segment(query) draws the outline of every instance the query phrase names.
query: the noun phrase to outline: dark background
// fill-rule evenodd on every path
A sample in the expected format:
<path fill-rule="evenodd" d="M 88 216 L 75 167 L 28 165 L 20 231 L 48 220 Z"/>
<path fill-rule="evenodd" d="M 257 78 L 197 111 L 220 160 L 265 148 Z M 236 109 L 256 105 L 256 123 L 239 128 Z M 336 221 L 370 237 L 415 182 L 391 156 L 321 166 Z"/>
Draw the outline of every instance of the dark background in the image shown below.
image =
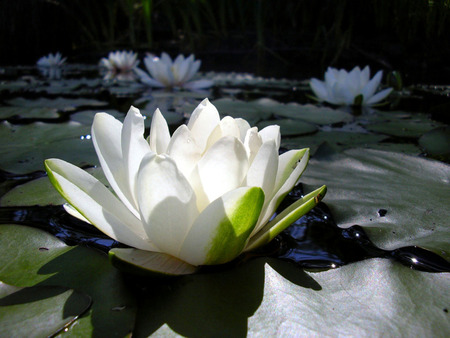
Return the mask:
<path fill-rule="evenodd" d="M 203 62 L 202 70 L 249 72 L 265 76 L 304 78 L 321 75 L 328 66 L 350 69 L 357 65 L 361 66 L 370 65 L 373 70 L 400 71 L 405 81 L 448 84 L 450 72 L 450 0 L 367 0 L 363 1 L 337 0 L 240 0 L 22 0 L 0 0 L 0 66 L 35 64 L 38 58 L 51 52 L 60 51 L 72 63 L 79 62 L 96 63 L 111 50 L 123 49 L 136 51 L 142 55 L 146 52 L 159 53 L 166 50 L 170 55 L 194 53 Z"/>

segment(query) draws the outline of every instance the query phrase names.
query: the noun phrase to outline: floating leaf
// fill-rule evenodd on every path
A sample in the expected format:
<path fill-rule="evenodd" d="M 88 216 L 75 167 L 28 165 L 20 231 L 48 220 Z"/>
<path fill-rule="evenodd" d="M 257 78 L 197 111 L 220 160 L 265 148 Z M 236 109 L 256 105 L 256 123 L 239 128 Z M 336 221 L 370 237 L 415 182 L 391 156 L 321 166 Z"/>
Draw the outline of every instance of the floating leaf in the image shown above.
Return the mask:
<path fill-rule="evenodd" d="M 70 327 L 69 334 L 75 336 L 114 336 L 123 337 L 132 331 L 135 313 L 135 300 L 124 284 L 121 274 L 111 266 L 106 255 L 95 250 L 82 247 L 69 247 L 56 238 L 40 230 L 28 227 L 12 225 L 0 225 L 0 280 L 6 283 L 20 287 L 45 286 L 52 286 L 56 285 L 71 289 L 75 289 L 92 297 L 93 303 L 91 310 Z M 120 311 L 115 311 L 119 308 L 125 307 Z"/>
<path fill-rule="evenodd" d="M 56 334 L 74 321 L 81 315 L 88 310 L 91 305 L 91 298 L 87 295 L 68 288 L 56 286 L 36 286 L 24 288 L 14 287 L 0 282 L 0 336 L 4 337 L 11 336 L 29 337 L 48 336 Z"/>
<path fill-rule="evenodd" d="M 266 120 L 258 123 L 257 126 L 260 129 L 270 125 L 280 125 L 281 136 L 287 136 L 300 135 L 309 134 L 313 133 L 317 131 L 317 127 L 312 124 L 298 120 L 288 119 L 280 119 L 278 120 Z"/>
<path fill-rule="evenodd" d="M 438 253 L 447 259 L 450 259 L 450 229 L 447 223 L 449 217 L 447 206 L 450 202 L 448 187 L 450 180 L 450 166 L 439 162 L 397 153 L 365 149 L 352 149 L 339 154 L 335 154 L 321 158 L 311 158 L 308 169 L 302 177 L 302 182 L 314 185 L 325 184 L 329 187 L 325 201 L 330 208 L 338 225 L 342 227 L 347 227 L 357 224 L 363 226 L 374 243 L 381 248 L 390 249 L 406 246 L 417 245 Z M 378 212 L 381 208 L 387 211 L 385 217 L 380 217 Z"/>

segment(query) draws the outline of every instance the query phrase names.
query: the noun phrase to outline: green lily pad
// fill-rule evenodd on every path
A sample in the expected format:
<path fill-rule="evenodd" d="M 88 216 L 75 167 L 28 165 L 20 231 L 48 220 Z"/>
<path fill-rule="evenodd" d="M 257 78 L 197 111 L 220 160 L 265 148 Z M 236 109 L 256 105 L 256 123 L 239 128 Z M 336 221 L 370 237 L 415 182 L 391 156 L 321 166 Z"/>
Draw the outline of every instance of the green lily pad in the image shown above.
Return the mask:
<path fill-rule="evenodd" d="M 36 206 L 59 205 L 66 203 L 66 201 L 57 191 L 51 183 L 48 177 L 44 175 L 44 177 L 39 178 L 15 187 L 2 196 L 0 200 L 0 206 L 4 207 L 11 206 Z M 85 170 L 98 179 L 108 187 L 108 183 L 101 168 L 98 167 Z"/>
<path fill-rule="evenodd" d="M 8 285 L 0 282 L 0 336 L 6 337 L 11 336 L 29 337 L 34 336 L 48 336 L 53 335 L 62 330 L 74 321 L 81 315 L 88 310 L 91 305 L 91 298 L 84 294 L 64 287 L 54 286 L 36 286 L 24 288 L 20 288 Z"/>
<path fill-rule="evenodd" d="M 76 320 L 67 333 L 72 336 L 106 336 L 123 337 L 132 331 L 135 315 L 135 300 L 125 285 L 120 273 L 111 266 L 106 255 L 94 250 L 82 247 L 69 247 L 56 238 L 40 230 L 28 227 L 10 224 L 12 225 L 0 225 L 0 280 L 8 284 L 23 287 L 59 286 L 77 290 L 92 297 L 93 304 L 89 312 Z M 64 309 L 67 310 L 67 301 Z"/>
<path fill-rule="evenodd" d="M 91 126 L 92 126 L 93 120 L 95 115 L 100 112 L 104 112 L 109 114 L 120 120 L 123 120 L 125 115 L 124 113 L 121 113 L 116 110 L 108 109 L 109 110 L 104 110 L 98 109 L 100 110 L 91 110 L 81 111 L 70 115 L 70 119 L 73 121 L 78 122 L 84 125 Z"/>
<path fill-rule="evenodd" d="M 33 100 L 27 99 L 20 97 L 18 97 L 7 101 L 7 103 L 13 106 L 25 107 L 32 108 L 53 108 L 58 109 L 64 111 L 71 111 L 81 106 L 94 106 L 98 107 L 107 105 L 107 103 L 105 102 L 93 99 L 75 98 L 65 99 L 67 98 L 59 98 L 53 99 L 41 98 Z"/>
<path fill-rule="evenodd" d="M 366 145 L 367 148 L 388 151 L 393 152 L 397 152 L 411 155 L 415 155 L 417 156 L 423 153 L 421 149 L 416 145 L 412 143 L 398 143 L 382 142 L 380 143 L 373 143 Z"/>
<path fill-rule="evenodd" d="M 13 125 L 7 122 L 3 122 L 0 126 L 0 155 L 2 159 L 0 164 L 0 168 L 6 171 L 20 174 L 40 170 L 44 170 L 43 162 L 45 159 L 54 157 L 63 159 L 79 166 L 92 165 L 98 165 L 98 160 L 90 136 L 90 127 L 75 122 L 71 122 L 55 124 L 48 124 L 39 122 L 25 125 Z"/>
<path fill-rule="evenodd" d="M 450 166 L 443 163 L 398 153 L 364 149 L 351 149 L 339 154 L 334 154 L 320 158 L 311 158 L 308 169 L 302 177 L 302 182 L 313 185 L 324 184 L 328 185 L 328 192 L 324 201 L 330 207 L 338 225 L 342 227 L 347 227 L 358 224 L 364 227 L 375 244 L 382 248 L 391 249 L 406 246 L 417 245 L 438 253 L 447 259 L 450 259 L 450 229 L 448 225 L 450 196 L 447 191 L 450 180 Z M 387 211 L 383 217 L 377 212 L 382 209 Z"/>
<path fill-rule="evenodd" d="M 449 125 L 444 127 L 440 127 L 432 130 L 426 133 L 420 137 L 419 142 L 420 146 L 430 155 L 445 156 L 449 157 L 450 153 L 450 129 Z"/>
<path fill-rule="evenodd" d="M 58 118 L 59 116 L 56 109 L 52 108 L 38 108 L 6 107 L 0 107 L 0 119 L 6 119 L 15 116 L 22 118 Z"/>
<path fill-rule="evenodd" d="M 394 333 L 400 336 L 445 336 L 450 330 L 448 318 L 448 298 L 450 291 L 447 274 L 433 274 L 414 271 L 384 259 L 374 259 L 323 272 L 305 272 L 293 264 L 272 259 L 256 259 L 240 266 L 213 273 L 208 273 L 186 276 L 170 283 L 164 282 L 140 295 L 140 304 L 134 334 L 139 337 L 156 336 L 220 336 L 241 337 L 250 336 L 279 337 L 306 336 L 338 336 L 356 332 L 362 336 L 382 336 Z M 411 307 L 415 310 L 412 316 Z"/>
<path fill-rule="evenodd" d="M 308 135 L 290 138 L 282 138 L 281 143 L 282 146 L 289 149 L 300 149 L 308 147 L 310 148 L 311 154 L 314 154 L 320 145 L 326 143 L 335 149 L 340 151 L 344 149 L 361 146 L 365 147 L 381 141 L 387 138 L 387 136 L 368 133 L 360 133 L 337 131 L 320 131 L 312 135 Z"/>
<path fill-rule="evenodd" d="M 316 124 L 323 125 L 333 124 L 341 122 L 348 122 L 353 119 L 352 115 L 346 112 L 339 110 L 333 109 L 326 107 L 321 107 L 309 104 L 303 105 L 295 103 L 289 103 L 291 104 L 281 105 L 275 113 L 277 115 L 286 118 L 295 119 L 299 119 L 307 122 Z"/>
<path fill-rule="evenodd" d="M 399 137 L 412 138 L 416 138 L 421 136 L 425 133 L 439 126 L 439 123 L 433 121 L 425 122 L 420 120 L 418 121 L 412 120 L 404 121 L 395 121 L 376 123 L 369 124 L 365 127 L 371 131 Z"/>
<path fill-rule="evenodd" d="M 270 125 L 280 125 L 281 136 L 289 136 L 309 134 L 313 133 L 317 131 L 317 127 L 312 124 L 298 120 L 288 119 L 281 119 L 277 120 L 268 120 L 257 123 L 257 127 L 260 129 Z"/>

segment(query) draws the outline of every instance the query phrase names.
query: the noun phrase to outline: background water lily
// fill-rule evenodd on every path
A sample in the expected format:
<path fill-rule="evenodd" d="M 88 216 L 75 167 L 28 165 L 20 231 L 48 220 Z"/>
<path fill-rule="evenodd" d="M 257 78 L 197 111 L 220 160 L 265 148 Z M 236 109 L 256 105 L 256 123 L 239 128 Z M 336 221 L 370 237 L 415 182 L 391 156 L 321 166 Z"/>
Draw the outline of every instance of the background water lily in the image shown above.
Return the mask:
<path fill-rule="evenodd" d="M 278 205 L 294 186 L 307 165 L 309 154 L 309 149 L 287 151 L 279 156 L 280 131 L 278 126 L 272 125 L 259 131 L 240 118 L 225 117 L 221 120 L 217 110 L 206 98 L 193 112 L 187 125 L 182 125 L 170 136 L 168 125 L 158 109 L 154 113 L 148 141 L 143 138 L 144 118 L 134 106 L 129 111 L 123 124 L 108 114 L 100 113 L 95 116 L 92 128 L 92 139 L 104 173 L 117 197 L 95 178 L 76 166 L 58 159 L 47 159 L 45 163 L 49 177 L 55 187 L 70 204 L 67 210 L 75 216 L 93 224 L 107 235 L 137 249 L 113 249 L 112 256 L 154 270 L 160 270 L 173 274 L 194 272 L 195 266 L 226 263 L 245 251 L 253 249 L 267 243 L 291 223 L 315 206 L 325 194 L 326 186 L 322 187 L 303 197 L 269 221 Z"/>
<path fill-rule="evenodd" d="M 310 85 L 311 89 L 320 101 L 325 101 L 332 104 L 339 105 L 360 105 L 371 106 L 385 99 L 391 92 L 393 88 L 387 88 L 376 93 L 381 81 L 383 72 L 379 70 L 371 80 L 370 77 L 370 69 L 368 65 L 361 71 L 360 67 L 355 67 L 352 71 L 348 72 L 343 69 L 337 69 L 329 67 L 326 72 L 324 82 L 315 78 L 311 78 Z"/>
<path fill-rule="evenodd" d="M 110 52 L 107 58 L 102 58 L 100 61 L 100 66 L 106 70 L 106 74 L 104 75 L 104 79 L 107 80 L 115 79 L 123 81 L 132 81 L 136 79 L 136 77 L 133 71 L 139 64 L 139 60 L 137 60 L 137 54 L 132 51 L 113 51 L 115 52 Z"/>
<path fill-rule="evenodd" d="M 61 78 L 61 67 L 67 59 L 62 57 L 61 53 L 58 52 L 54 54 L 50 53 L 49 55 L 41 57 L 37 62 L 37 65 L 42 75 L 47 77 L 50 79 L 57 79 Z"/>
<path fill-rule="evenodd" d="M 135 69 L 141 81 L 146 84 L 153 87 L 159 87 L 197 89 L 202 89 L 211 87 L 214 83 L 212 81 L 203 79 L 199 80 L 193 80 L 199 69 L 201 64 L 201 60 L 196 60 L 193 54 L 186 58 L 180 54 L 173 61 L 167 53 L 162 53 L 160 57 L 156 56 L 152 54 L 148 54 L 144 59 L 144 63 L 148 73 L 138 68 Z"/>

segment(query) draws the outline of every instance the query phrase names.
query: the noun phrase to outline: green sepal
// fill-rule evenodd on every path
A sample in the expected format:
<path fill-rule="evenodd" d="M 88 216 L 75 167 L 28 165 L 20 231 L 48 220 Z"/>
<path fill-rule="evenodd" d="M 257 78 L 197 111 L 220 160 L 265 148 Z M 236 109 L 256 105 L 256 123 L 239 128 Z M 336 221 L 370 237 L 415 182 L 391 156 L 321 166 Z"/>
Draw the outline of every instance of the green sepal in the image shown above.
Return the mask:
<path fill-rule="evenodd" d="M 317 205 L 322 200 L 326 193 L 327 188 L 325 185 L 306 195 L 285 209 L 272 220 L 265 225 L 258 233 L 253 236 L 247 245 L 245 251 L 251 250 L 268 243 L 291 224 L 304 215 Z"/>

